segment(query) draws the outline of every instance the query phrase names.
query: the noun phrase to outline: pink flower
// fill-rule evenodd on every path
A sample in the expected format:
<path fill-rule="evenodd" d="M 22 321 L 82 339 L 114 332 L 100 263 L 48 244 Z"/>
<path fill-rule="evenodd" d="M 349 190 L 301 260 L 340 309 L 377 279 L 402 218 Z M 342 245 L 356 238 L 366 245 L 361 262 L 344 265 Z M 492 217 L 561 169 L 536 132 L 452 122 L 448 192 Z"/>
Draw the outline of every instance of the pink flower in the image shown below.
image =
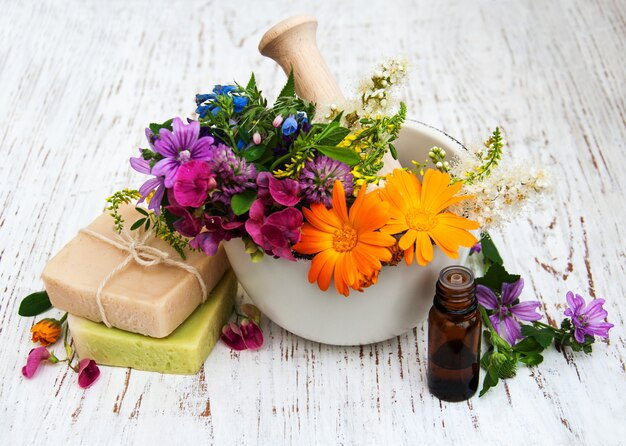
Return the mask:
<path fill-rule="evenodd" d="M 35 348 L 30 351 L 28 356 L 26 365 L 22 369 L 22 373 L 24 377 L 28 378 L 32 378 L 40 365 L 42 361 L 47 361 L 51 356 L 50 352 L 44 346 Z"/>
<path fill-rule="evenodd" d="M 249 304 L 245 304 L 240 308 L 246 316 L 239 325 L 231 322 L 223 327 L 221 339 L 225 343 L 232 349 L 239 351 L 248 349 L 253 350 L 257 350 L 264 344 L 264 336 L 259 326 L 261 315 L 260 311 L 253 305 Z"/>
<path fill-rule="evenodd" d="M 295 206 L 300 200 L 300 186 L 297 181 L 290 179 L 284 179 L 280 180 L 276 178 L 269 172 L 262 172 L 258 174 L 256 181 L 258 193 L 258 198 L 262 200 L 264 204 L 271 205 L 278 204 L 284 206 Z"/>
<path fill-rule="evenodd" d="M 95 361 L 91 359 L 85 358 L 80 361 L 78 365 L 78 383 L 80 387 L 84 389 L 88 388 L 97 380 L 100 375 L 100 371 Z"/>
<path fill-rule="evenodd" d="M 259 132 L 255 132 L 253 135 L 252 139 L 254 144 L 257 145 L 261 144 L 262 139 L 260 134 Z"/>
<path fill-rule="evenodd" d="M 172 189 L 169 189 L 167 195 L 169 204 L 166 208 L 171 214 L 182 217 L 173 222 L 174 229 L 185 237 L 194 237 L 198 235 L 202 229 L 204 222 L 202 216 L 197 218 L 177 201 L 175 197 Z"/>
<path fill-rule="evenodd" d="M 245 228 L 252 238 L 255 243 L 262 248 L 268 254 L 295 261 L 291 251 L 291 246 L 300 240 L 300 229 L 303 223 L 303 218 L 302 214 L 298 209 L 291 207 L 275 212 L 266 217 L 266 210 L 265 206 L 261 200 L 257 198 L 252 205 L 249 212 L 250 217 L 245 224 Z"/>
<path fill-rule="evenodd" d="M 176 200 L 181 206 L 189 206 L 197 208 L 201 206 L 207 198 L 209 191 L 215 189 L 217 185 L 214 174 L 212 173 L 208 164 L 202 161 L 191 160 L 180 166 L 177 172 L 173 187 L 173 193 Z"/>
<path fill-rule="evenodd" d="M 272 124 L 274 128 L 278 128 L 282 123 L 284 118 L 280 115 L 279 115 L 275 117 Z"/>

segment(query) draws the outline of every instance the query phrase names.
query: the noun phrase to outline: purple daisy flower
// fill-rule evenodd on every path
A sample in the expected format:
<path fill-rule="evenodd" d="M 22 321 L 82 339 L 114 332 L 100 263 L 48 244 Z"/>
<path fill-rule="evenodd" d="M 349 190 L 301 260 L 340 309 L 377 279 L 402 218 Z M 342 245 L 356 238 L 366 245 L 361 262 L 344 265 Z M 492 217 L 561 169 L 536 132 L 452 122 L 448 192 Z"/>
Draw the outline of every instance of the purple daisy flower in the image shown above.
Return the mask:
<path fill-rule="evenodd" d="M 335 180 L 340 180 L 344 187 L 346 195 L 350 195 L 353 191 L 353 176 L 350 172 L 350 167 L 346 164 L 330 158 L 326 156 L 318 156 L 313 160 L 306 163 L 301 173 L 300 180 L 300 186 L 303 197 L 309 203 L 322 203 L 329 209 L 332 204 L 332 191 Z"/>
<path fill-rule="evenodd" d="M 534 301 L 520 302 L 516 303 L 523 289 L 524 283 L 523 278 L 513 283 L 503 283 L 502 286 L 500 300 L 491 289 L 483 285 L 477 285 L 476 295 L 480 304 L 487 309 L 495 311 L 489 318 L 496 332 L 506 340 L 510 345 L 514 345 L 518 339 L 522 339 L 521 329 L 520 325 L 516 318 L 522 321 L 535 321 L 541 319 L 542 316 L 535 311 L 540 307 L 539 301 Z M 505 326 L 502 332 L 501 325 Z"/>
<path fill-rule="evenodd" d="M 242 192 L 247 189 L 256 189 L 256 170 L 253 164 L 249 164 L 242 158 L 238 157 L 230 147 L 220 143 L 215 146 L 211 146 L 208 152 L 208 163 L 211 170 L 215 175 L 218 186 L 213 192 L 211 196 L 212 201 L 222 203 L 229 206 L 232 196 Z"/>
<path fill-rule="evenodd" d="M 157 216 L 160 215 L 160 209 L 162 200 L 166 189 L 164 176 L 158 176 L 148 180 L 140 187 L 139 191 L 142 196 L 138 203 L 142 203 L 153 191 L 154 193 L 149 201 L 148 208 L 154 211 Z M 129 160 L 132 168 L 138 172 L 145 174 L 151 174 L 152 170 L 148 161 L 139 156 L 140 157 L 131 157 Z"/>
<path fill-rule="evenodd" d="M 586 335 L 595 336 L 599 336 L 604 338 L 608 338 L 608 332 L 614 325 L 604 321 L 608 314 L 606 310 L 603 309 L 604 299 L 594 299 L 587 306 L 583 297 L 570 291 L 565 295 L 569 306 L 564 312 L 565 316 L 570 317 L 575 329 L 574 337 L 578 343 L 584 343 Z"/>
<path fill-rule="evenodd" d="M 196 121 L 192 121 L 187 125 L 179 118 L 174 118 L 172 123 L 173 131 L 162 128 L 159 132 L 159 137 L 154 143 L 155 151 L 164 157 L 153 166 L 152 173 L 153 175 L 165 177 L 165 185 L 168 189 L 172 187 L 179 167 L 183 164 L 190 160 L 205 161 L 210 160 L 210 152 L 214 142 L 213 138 L 209 136 L 203 137 L 199 137 L 200 129 L 200 124 Z"/>

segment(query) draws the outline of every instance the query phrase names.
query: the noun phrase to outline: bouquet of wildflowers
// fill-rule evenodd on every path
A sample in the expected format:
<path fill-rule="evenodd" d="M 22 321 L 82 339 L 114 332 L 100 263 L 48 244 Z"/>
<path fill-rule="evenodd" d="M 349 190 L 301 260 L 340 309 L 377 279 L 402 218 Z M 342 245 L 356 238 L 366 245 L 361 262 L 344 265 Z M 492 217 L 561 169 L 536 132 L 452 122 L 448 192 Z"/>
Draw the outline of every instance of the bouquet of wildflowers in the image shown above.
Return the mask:
<path fill-rule="evenodd" d="M 120 203 L 136 199 L 147 204 L 152 213 L 140 210 L 144 216 L 130 227 L 152 229 L 181 253 L 186 246 L 214 255 L 222 241 L 242 237 L 247 251 L 255 262 L 267 255 L 292 261 L 310 259 L 309 281 L 316 282 L 321 290 L 328 290 L 332 280 L 338 292 L 347 296 L 351 289 L 360 291 L 376 282 L 381 266 L 400 262 L 428 264 L 433 258 L 436 247 L 452 258 L 458 258 L 459 246 L 472 247 L 479 241 L 470 231 L 479 229 L 479 212 L 471 212 L 476 206 L 476 194 L 466 194 L 461 191 L 486 179 L 501 157 L 503 142 L 498 129 L 487 142 L 485 151 L 472 154 L 475 163 L 456 175 L 442 148 L 433 148 L 424 164 L 415 162 L 412 169 L 396 169 L 383 174 L 384 156 L 397 157 L 393 144 L 406 117 L 406 107 L 402 102 L 390 112 L 393 103 L 389 90 L 401 80 L 405 71 L 404 63 L 392 61 L 382 65 L 361 88 L 359 98 L 352 103 L 328 106 L 322 119 L 316 120 L 316 106 L 295 94 L 293 75 L 270 107 L 258 88 L 253 74 L 247 85 L 216 85 L 211 93 L 196 95 L 196 119 L 173 118 L 161 124 L 151 124 L 146 130 L 148 147 L 139 150 L 139 156 L 130 159 L 132 168 L 151 177 L 136 191 L 122 191 L 110 198 L 110 209 L 120 228 L 123 223 L 116 210 Z"/>

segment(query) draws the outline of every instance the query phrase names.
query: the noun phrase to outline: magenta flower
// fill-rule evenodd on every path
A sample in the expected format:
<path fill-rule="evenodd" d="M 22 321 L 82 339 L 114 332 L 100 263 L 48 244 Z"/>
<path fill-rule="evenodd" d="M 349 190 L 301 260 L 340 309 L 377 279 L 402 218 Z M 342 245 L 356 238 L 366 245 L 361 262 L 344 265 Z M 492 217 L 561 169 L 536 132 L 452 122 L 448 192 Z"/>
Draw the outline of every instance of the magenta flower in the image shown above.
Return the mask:
<path fill-rule="evenodd" d="M 173 194 L 176 200 L 181 206 L 199 208 L 204 203 L 208 196 L 208 192 L 214 189 L 217 185 L 214 174 L 210 170 L 209 165 L 205 162 L 192 160 L 179 167 L 173 186 Z"/>
<path fill-rule="evenodd" d="M 491 289 L 483 285 L 477 285 L 476 295 L 480 304 L 487 309 L 495 311 L 489 318 L 496 332 L 506 340 L 510 345 L 514 345 L 518 339 L 522 339 L 521 329 L 520 325 L 516 318 L 522 321 L 535 321 L 541 319 L 542 316 L 535 311 L 541 306 L 538 301 L 517 302 L 523 289 L 524 283 L 523 279 L 520 279 L 513 283 L 503 283 L 502 286 L 500 300 Z M 504 325 L 504 331 L 500 326 Z"/>
<path fill-rule="evenodd" d="M 174 118 L 172 124 L 173 132 L 163 127 L 159 132 L 159 137 L 154 144 L 156 152 L 165 157 L 157 162 L 152 169 L 152 174 L 157 176 L 164 176 L 164 185 L 168 188 L 173 187 L 177 172 L 180 166 L 191 160 L 206 161 L 210 159 L 210 150 L 212 147 L 214 140 L 211 136 L 199 137 L 200 129 L 200 124 L 196 121 L 192 121 L 186 124 L 179 118 Z"/>
<path fill-rule="evenodd" d="M 248 349 L 253 350 L 257 350 L 264 344 L 264 337 L 260 325 L 261 313 L 254 305 L 248 304 L 243 304 L 241 309 L 245 316 L 239 325 L 230 322 L 222 328 L 221 340 L 231 348 L 239 351 Z"/>
<path fill-rule="evenodd" d="M 29 353 L 26 364 L 22 369 L 22 375 L 27 378 L 32 378 L 42 362 L 47 361 L 51 356 L 50 352 L 46 348 L 42 346 L 32 349 Z"/>
<path fill-rule="evenodd" d="M 261 199 L 256 199 L 252 205 L 249 212 L 250 217 L 245 224 L 245 228 L 256 244 L 262 248 L 267 254 L 276 256 L 294 261 L 297 260 L 292 256 L 291 246 L 300 240 L 300 229 L 303 223 L 303 218 L 302 214 L 298 209 L 291 207 L 275 212 L 266 217 L 266 208 Z"/>
<path fill-rule="evenodd" d="M 85 358 L 80 361 L 78 365 L 78 383 L 80 387 L 84 389 L 88 388 L 97 380 L 100 375 L 100 371 L 95 361 L 91 359 Z"/>
<path fill-rule="evenodd" d="M 241 237 L 241 230 L 244 224 L 243 222 L 235 221 L 228 221 L 219 216 L 210 216 L 204 215 L 206 231 L 202 232 L 196 235 L 194 239 L 190 241 L 191 248 L 200 249 L 207 255 L 212 256 L 216 254 L 221 241 L 227 241 L 234 237 Z"/>
<path fill-rule="evenodd" d="M 565 295 L 569 306 L 564 312 L 565 316 L 570 317 L 574 326 L 575 330 L 574 336 L 577 342 L 584 343 L 586 335 L 595 336 L 599 336 L 604 338 L 608 338 L 608 332 L 614 325 L 603 320 L 609 315 L 603 308 L 605 301 L 604 299 L 594 299 L 587 306 L 583 297 L 570 291 Z"/>

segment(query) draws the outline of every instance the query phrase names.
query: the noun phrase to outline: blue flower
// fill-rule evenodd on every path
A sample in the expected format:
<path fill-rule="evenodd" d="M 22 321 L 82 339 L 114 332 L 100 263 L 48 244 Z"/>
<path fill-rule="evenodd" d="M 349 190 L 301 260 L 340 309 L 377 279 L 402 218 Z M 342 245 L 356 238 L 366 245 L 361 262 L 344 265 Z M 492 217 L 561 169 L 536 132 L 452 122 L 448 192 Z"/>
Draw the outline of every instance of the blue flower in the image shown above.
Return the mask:
<path fill-rule="evenodd" d="M 216 85 L 210 94 L 197 94 L 195 99 L 197 106 L 196 112 L 200 118 L 205 118 L 209 110 L 215 117 L 221 110 L 220 106 L 213 105 L 219 96 L 231 96 L 233 103 L 233 108 L 235 113 L 240 113 L 245 107 L 249 101 L 248 97 L 231 94 L 237 91 L 238 87 L 231 85 Z"/>
<path fill-rule="evenodd" d="M 235 113 L 240 113 L 243 109 L 248 103 L 248 98 L 244 96 L 233 96 L 233 100 L 234 110 Z"/>
<path fill-rule="evenodd" d="M 283 135 L 288 136 L 292 135 L 298 128 L 298 124 L 296 120 L 293 116 L 294 115 L 291 115 L 283 122 L 282 127 L 282 131 Z"/>
<path fill-rule="evenodd" d="M 296 115 L 297 120 L 302 124 L 308 123 L 308 118 L 306 112 L 300 111 L 298 111 Z"/>

